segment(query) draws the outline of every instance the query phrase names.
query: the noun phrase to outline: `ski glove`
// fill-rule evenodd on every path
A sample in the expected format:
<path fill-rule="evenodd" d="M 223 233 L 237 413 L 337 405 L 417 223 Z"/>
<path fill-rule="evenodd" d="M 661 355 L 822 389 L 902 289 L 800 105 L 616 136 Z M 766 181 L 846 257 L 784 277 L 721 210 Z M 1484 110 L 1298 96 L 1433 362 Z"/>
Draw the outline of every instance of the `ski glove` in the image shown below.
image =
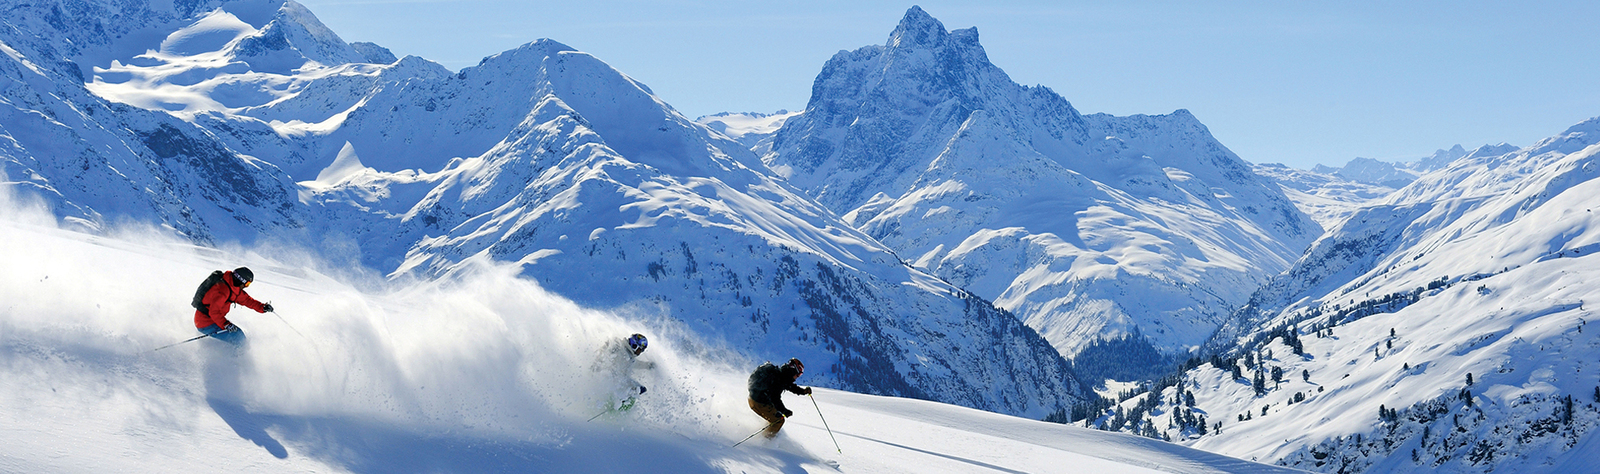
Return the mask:
<path fill-rule="evenodd" d="M 264 307 L 264 312 L 273 312 L 274 308 L 271 303 L 267 303 L 263 305 Z"/>
<path fill-rule="evenodd" d="M 812 393 L 812 388 L 809 387 L 805 387 L 801 389 L 801 394 L 804 395 L 811 395 Z"/>
<path fill-rule="evenodd" d="M 783 409 L 779 411 L 785 418 L 790 417 L 792 417 L 793 413 L 791 410 Z"/>
<path fill-rule="evenodd" d="M 231 323 L 227 323 L 226 327 L 222 328 L 222 330 L 218 333 L 225 332 L 230 332 L 238 330 L 237 326 Z"/>

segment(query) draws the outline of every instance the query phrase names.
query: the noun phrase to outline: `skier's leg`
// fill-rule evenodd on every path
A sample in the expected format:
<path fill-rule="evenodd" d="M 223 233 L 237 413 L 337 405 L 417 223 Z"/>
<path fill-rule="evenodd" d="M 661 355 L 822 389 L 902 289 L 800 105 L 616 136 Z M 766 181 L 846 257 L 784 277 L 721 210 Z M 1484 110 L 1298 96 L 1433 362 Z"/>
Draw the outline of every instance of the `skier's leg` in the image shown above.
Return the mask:
<path fill-rule="evenodd" d="M 227 342 L 236 346 L 242 346 L 246 339 L 241 329 L 236 328 L 231 331 L 222 331 L 217 325 L 213 324 L 198 329 L 199 332 L 210 335 L 212 338 Z"/>
<path fill-rule="evenodd" d="M 753 412 L 754 412 L 770 423 L 765 431 L 767 439 L 775 437 L 781 428 L 784 422 L 784 417 L 771 405 L 759 403 L 750 398 L 748 403 Z"/>
<path fill-rule="evenodd" d="M 247 341 L 245 333 L 241 329 L 237 329 L 217 333 L 211 337 L 216 338 L 233 345 L 237 348 L 242 348 Z"/>

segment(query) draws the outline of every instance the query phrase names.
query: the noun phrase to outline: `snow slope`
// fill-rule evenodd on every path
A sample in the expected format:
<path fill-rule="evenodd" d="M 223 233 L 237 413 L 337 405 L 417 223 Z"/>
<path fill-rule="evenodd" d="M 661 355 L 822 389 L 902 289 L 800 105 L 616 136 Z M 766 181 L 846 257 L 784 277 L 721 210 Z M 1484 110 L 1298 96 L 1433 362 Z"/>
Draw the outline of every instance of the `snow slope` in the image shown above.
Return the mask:
<path fill-rule="evenodd" d="M 819 389 L 814 396 L 833 438 L 807 398 L 787 397 L 796 414 L 777 440 L 732 445 L 763 426 L 744 404 L 744 372 L 757 364 L 656 314 L 591 310 L 551 294 L 504 265 L 485 264 L 444 280 L 395 282 L 358 290 L 350 281 L 377 277 L 322 264 L 290 249 L 210 249 L 178 241 L 153 228 L 118 228 L 105 237 L 60 230 L 43 206 L 21 210 L 0 193 L 0 302 L 0 407 L 0 472 L 314 471 L 319 472 L 620 472 L 1050 472 L 1066 466 L 1100 472 L 1279 472 L 1284 470 L 1164 443 L 921 401 Z M 241 352 L 209 338 L 150 352 L 193 335 L 187 297 L 209 269 L 250 265 L 259 276 L 250 293 L 275 304 L 279 313 L 262 315 L 239 308 L 230 316 L 250 338 Z M 630 413 L 586 421 L 604 405 L 610 382 L 588 368 L 605 340 L 637 331 L 649 333 L 654 344 L 642 357 L 657 364 L 640 380 L 651 388 Z"/>
<path fill-rule="evenodd" d="M 1193 391 L 1197 409 L 1224 423 L 1220 433 L 1190 438 L 1186 444 L 1222 453 L 1326 472 L 1592 472 L 1600 463 L 1593 446 L 1600 416 L 1600 332 L 1586 326 L 1600 288 L 1594 253 L 1600 249 L 1600 119 L 1591 119 L 1530 147 L 1510 153 L 1469 156 L 1422 177 L 1380 203 L 1364 207 L 1316 243 L 1294 267 L 1258 291 L 1213 342 L 1223 356 L 1200 362 L 1184 375 L 1184 390 Z M 1268 379 L 1262 392 L 1253 391 L 1251 380 L 1276 368 L 1286 374 L 1281 384 Z M 1159 412 L 1169 412 L 1175 389 L 1166 389 Z M 1230 372 L 1241 365 L 1240 379 Z"/>
<path fill-rule="evenodd" d="M 1321 230 L 1269 182 L 1251 173 L 1250 166 L 1216 141 L 1195 117 L 1183 110 L 1160 116 L 1081 115 L 1063 98 L 1047 88 L 1019 86 L 988 60 L 975 29 L 948 30 L 921 8 L 912 7 L 884 44 L 837 53 L 818 74 L 807 110 L 780 128 L 764 161 L 795 184 L 915 265 L 974 292 L 1023 317 L 1065 355 L 1072 356 L 1102 338 L 1141 335 L 1168 355 L 1199 344 L 1263 281 L 1287 267 Z"/>

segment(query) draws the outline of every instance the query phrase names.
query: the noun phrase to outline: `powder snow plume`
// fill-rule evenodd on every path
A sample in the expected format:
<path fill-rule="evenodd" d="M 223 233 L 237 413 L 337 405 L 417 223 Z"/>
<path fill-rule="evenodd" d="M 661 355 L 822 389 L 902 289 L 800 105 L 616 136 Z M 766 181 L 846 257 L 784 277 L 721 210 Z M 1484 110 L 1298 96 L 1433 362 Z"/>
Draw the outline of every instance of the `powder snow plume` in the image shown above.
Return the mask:
<path fill-rule="evenodd" d="M 746 417 L 718 417 L 718 413 L 745 413 L 743 362 L 666 320 L 658 308 L 586 309 L 547 292 L 509 266 L 485 262 L 433 281 L 394 281 L 320 266 L 293 249 L 202 248 L 148 228 L 119 228 L 97 236 L 61 230 L 41 207 L 7 195 L 0 202 L 0 331 L 0 401 L 6 426 L 35 426 L 64 412 L 89 414 L 77 419 L 61 419 L 42 436 L 18 436 L 17 452 L 51 452 L 62 441 L 110 444 L 90 466 L 125 466 L 134 448 L 155 441 L 203 448 L 206 422 L 214 411 L 234 432 L 283 460 L 290 444 L 311 455 L 300 462 L 358 471 L 404 469 L 466 457 L 480 458 L 457 466 L 506 467 L 523 464 L 529 451 L 558 459 L 593 456 L 594 437 L 616 436 L 589 419 L 612 401 L 619 381 L 594 366 L 606 342 L 640 331 L 653 342 L 640 360 L 654 362 L 654 369 L 633 371 L 649 391 L 626 416 L 636 432 L 630 443 L 666 460 L 683 454 L 669 444 L 722 438 L 755 428 Z M 263 315 L 237 305 L 229 316 L 249 337 L 242 351 L 210 337 L 155 351 L 159 347 L 196 336 L 189 300 L 197 284 L 213 269 L 253 268 L 257 280 L 247 291 L 277 310 Z M 238 454 L 224 452 L 171 460 L 175 466 L 209 467 Z M 50 469 L 23 456 L 5 469 Z M 592 463 L 622 468 L 649 456 Z"/>

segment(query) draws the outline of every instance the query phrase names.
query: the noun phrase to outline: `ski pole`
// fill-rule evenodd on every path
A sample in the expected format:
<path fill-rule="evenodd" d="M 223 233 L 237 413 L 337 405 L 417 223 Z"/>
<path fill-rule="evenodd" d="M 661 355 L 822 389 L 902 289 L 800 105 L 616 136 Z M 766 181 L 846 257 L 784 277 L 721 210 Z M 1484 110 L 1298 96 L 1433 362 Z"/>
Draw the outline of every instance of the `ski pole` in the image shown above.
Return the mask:
<path fill-rule="evenodd" d="M 738 443 L 737 443 L 730 448 L 735 447 L 751 439 L 755 436 L 761 433 L 771 427 L 771 426 L 777 422 L 769 422 L 769 424 L 754 433 Z"/>
<path fill-rule="evenodd" d="M 163 349 L 173 347 L 185 343 L 197 340 L 203 338 L 211 336 L 218 333 L 224 332 L 226 331 L 220 331 L 213 333 L 203 334 L 180 342 L 171 344 L 154 349 L 146 352 L 147 353 L 152 353 Z"/>
<path fill-rule="evenodd" d="M 271 313 L 287 326 L 291 328 L 291 330 L 295 332 L 303 338 L 309 339 L 301 333 L 293 326 L 288 323 L 280 314 L 276 312 L 274 307 L 274 310 L 269 312 Z M 270 301 L 266 304 L 270 305 L 272 303 Z"/>
<path fill-rule="evenodd" d="M 591 422 L 595 419 L 605 414 L 610 412 L 612 410 L 606 409 L 608 410 L 603 411 L 587 420 Z"/>
<path fill-rule="evenodd" d="M 812 399 L 815 408 L 817 409 L 819 416 L 822 420 L 830 436 L 836 446 L 836 450 L 842 455 L 842 450 L 837 443 L 837 441 L 823 416 L 820 411 L 820 407 L 815 400 L 814 396 L 807 394 L 808 398 Z"/>

